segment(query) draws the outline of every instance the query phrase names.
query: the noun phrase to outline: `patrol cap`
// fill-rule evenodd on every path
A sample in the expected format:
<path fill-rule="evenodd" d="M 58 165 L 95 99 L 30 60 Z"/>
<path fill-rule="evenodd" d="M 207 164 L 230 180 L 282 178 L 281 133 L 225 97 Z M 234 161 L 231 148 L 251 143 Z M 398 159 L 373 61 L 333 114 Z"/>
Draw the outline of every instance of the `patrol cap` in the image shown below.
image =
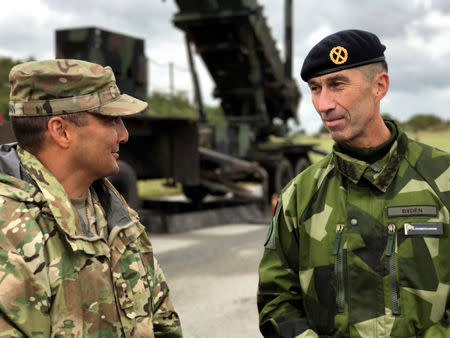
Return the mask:
<path fill-rule="evenodd" d="M 33 61 L 17 65 L 12 68 L 9 75 L 9 79 L 11 87 L 10 98 L 9 115 L 14 117 L 29 116 L 46 116 L 82 112 L 88 112 L 102 115 L 117 116 L 124 116 L 139 113 L 147 107 L 147 103 L 125 94 L 121 94 L 116 84 L 115 77 L 111 67 L 104 67 L 100 65 L 84 61 L 72 59 L 58 59 L 56 60 Z"/>
<path fill-rule="evenodd" d="M 314 77 L 323 75 L 339 71 L 385 60 L 384 51 L 386 48 L 375 34 L 366 31 L 353 29 L 340 31 L 326 37 L 314 46 L 305 58 L 301 71 L 301 78 L 306 82 Z"/>

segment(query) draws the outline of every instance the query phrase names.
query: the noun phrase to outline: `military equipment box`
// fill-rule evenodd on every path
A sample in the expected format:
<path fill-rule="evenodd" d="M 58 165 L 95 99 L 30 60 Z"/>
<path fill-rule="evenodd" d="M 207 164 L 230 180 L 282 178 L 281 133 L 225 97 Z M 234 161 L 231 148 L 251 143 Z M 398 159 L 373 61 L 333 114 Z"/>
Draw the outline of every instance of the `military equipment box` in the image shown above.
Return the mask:
<path fill-rule="evenodd" d="M 69 58 L 85 60 L 103 65 L 108 65 L 113 68 L 118 86 L 122 92 L 132 95 L 145 101 L 147 100 L 147 61 L 145 56 L 144 41 L 145 40 L 93 27 L 56 30 L 56 58 Z"/>

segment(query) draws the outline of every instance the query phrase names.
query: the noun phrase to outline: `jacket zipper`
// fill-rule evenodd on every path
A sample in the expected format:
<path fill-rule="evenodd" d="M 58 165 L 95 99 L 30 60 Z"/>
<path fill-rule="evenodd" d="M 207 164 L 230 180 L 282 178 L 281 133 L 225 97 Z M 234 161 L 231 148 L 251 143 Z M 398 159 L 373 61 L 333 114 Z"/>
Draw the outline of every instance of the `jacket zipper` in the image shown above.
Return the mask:
<path fill-rule="evenodd" d="M 339 313 L 343 313 L 345 306 L 345 299 L 344 276 L 344 258 L 342 240 L 343 233 L 344 227 L 341 223 L 336 227 L 336 231 L 333 248 L 333 255 L 336 256 L 336 262 L 337 284 L 337 309 Z"/>
<path fill-rule="evenodd" d="M 400 315 L 399 300 L 399 292 L 396 273 L 396 256 L 395 252 L 396 238 L 396 226 L 393 224 L 389 224 L 388 229 L 388 238 L 386 247 L 385 251 L 385 255 L 389 258 L 389 267 L 390 279 L 392 315 Z"/>

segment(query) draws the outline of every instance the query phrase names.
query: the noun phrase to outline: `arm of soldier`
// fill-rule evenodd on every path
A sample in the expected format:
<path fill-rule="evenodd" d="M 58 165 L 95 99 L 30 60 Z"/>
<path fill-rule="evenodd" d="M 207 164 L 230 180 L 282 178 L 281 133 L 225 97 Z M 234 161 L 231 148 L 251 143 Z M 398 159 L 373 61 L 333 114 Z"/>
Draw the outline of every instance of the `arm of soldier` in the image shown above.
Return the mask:
<path fill-rule="evenodd" d="M 153 293 L 153 321 L 155 337 L 160 338 L 171 338 L 182 337 L 181 324 L 177 313 L 169 297 L 169 289 L 162 270 L 156 258 L 154 258 L 154 279 L 155 283 Z"/>
<path fill-rule="evenodd" d="M 299 255 L 298 250 L 298 238 L 295 231 L 289 231 L 282 208 L 281 198 L 278 203 L 265 246 L 264 254 L 259 267 L 259 278 L 258 295 L 257 300 L 259 313 L 260 329 L 265 337 L 318 337 L 316 333 L 311 329 L 307 321 L 303 308 L 298 270 Z"/>
<path fill-rule="evenodd" d="M 50 336 L 50 321 L 48 313 L 48 298 L 44 288 L 35 276 L 36 271 L 32 271 L 27 263 L 22 256 L 13 251 L 4 248 L 8 246 L 4 238 L 0 242 L 0 337 L 18 337 L 38 335 L 39 336 Z"/>

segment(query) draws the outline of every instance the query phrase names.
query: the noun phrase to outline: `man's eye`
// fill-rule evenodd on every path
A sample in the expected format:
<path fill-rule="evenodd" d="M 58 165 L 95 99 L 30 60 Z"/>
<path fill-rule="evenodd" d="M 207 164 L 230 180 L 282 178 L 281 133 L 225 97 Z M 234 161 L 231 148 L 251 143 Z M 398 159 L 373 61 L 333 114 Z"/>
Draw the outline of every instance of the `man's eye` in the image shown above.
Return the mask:
<path fill-rule="evenodd" d="M 337 88 L 335 87 L 339 87 L 343 85 L 343 82 L 333 82 L 331 85 L 331 86 Z"/>
<path fill-rule="evenodd" d="M 119 121 L 120 117 L 106 116 L 102 116 L 102 121 L 106 124 L 117 124 Z"/>

